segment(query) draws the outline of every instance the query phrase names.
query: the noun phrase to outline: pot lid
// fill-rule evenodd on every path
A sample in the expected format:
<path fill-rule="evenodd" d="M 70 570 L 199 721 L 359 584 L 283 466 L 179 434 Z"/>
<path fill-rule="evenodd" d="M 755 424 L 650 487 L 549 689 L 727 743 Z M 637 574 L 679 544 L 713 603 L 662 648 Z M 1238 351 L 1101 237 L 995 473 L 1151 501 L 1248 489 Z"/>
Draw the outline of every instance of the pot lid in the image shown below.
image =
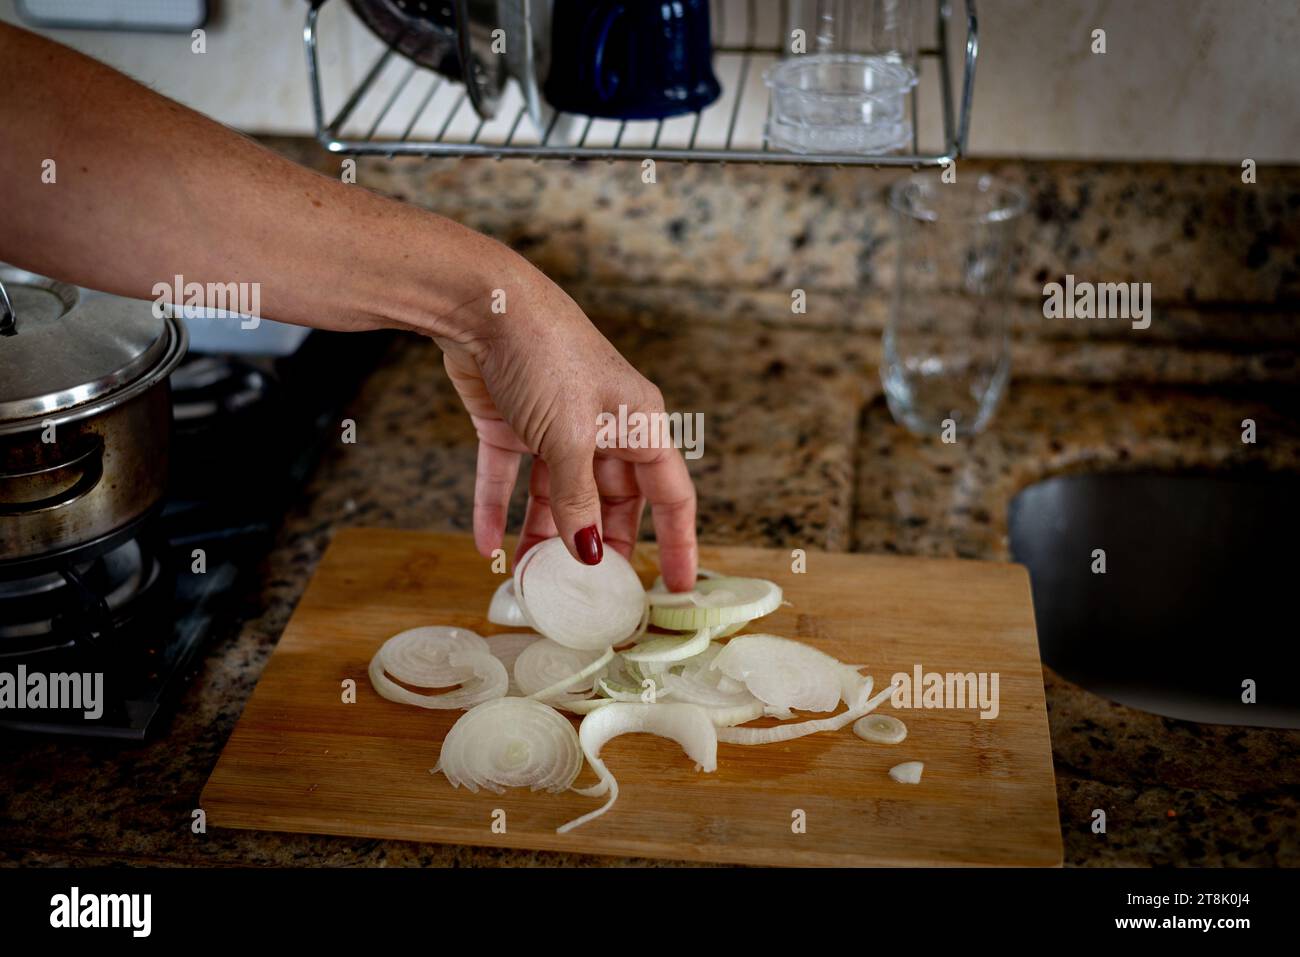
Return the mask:
<path fill-rule="evenodd" d="M 78 288 L 0 263 L 0 279 L 11 303 L 14 320 L 0 335 L 0 425 L 57 414 L 104 398 L 158 372 L 171 352 L 175 336 L 166 317 L 155 316 L 152 303 L 103 294 L 89 294 Z"/>

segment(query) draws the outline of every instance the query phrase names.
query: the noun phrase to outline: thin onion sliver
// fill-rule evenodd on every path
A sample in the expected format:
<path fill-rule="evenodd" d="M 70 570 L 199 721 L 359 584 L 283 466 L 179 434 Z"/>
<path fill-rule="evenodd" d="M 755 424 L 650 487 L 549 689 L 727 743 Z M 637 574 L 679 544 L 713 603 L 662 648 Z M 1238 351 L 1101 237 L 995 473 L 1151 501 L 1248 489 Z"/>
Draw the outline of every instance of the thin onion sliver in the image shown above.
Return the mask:
<path fill-rule="evenodd" d="M 876 695 L 869 697 L 872 686 L 872 678 L 864 678 L 863 687 L 857 705 L 836 716 L 784 724 L 769 728 L 746 728 L 736 727 L 719 729 L 717 733 L 719 742 L 743 745 L 760 745 L 782 742 L 820 732 L 837 730 L 869 713 L 894 692 L 891 684 Z"/>
<path fill-rule="evenodd" d="M 625 660 L 638 663 L 659 663 L 680 662 L 696 656 L 708 649 L 715 629 L 705 628 L 690 636 L 659 636 L 639 644 L 634 648 L 622 653 Z"/>
<path fill-rule="evenodd" d="M 716 771 L 717 731 L 705 710 L 697 706 L 684 704 L 639 704 L 615 702 L 600 708 L 584 718 L 578 733 L 583 753 L 600 780 L 598 784 L 581 792 L 590 796 L 608 793 L 608 798 L 604 805 L 557 828 L 557 833 L 566 833 L 606 813 L 618 799 L 618 781 L 599 757 L 602 746 L 613 738 L 627 733 L 649 733 L 675 740 L 705 773 Z"/>

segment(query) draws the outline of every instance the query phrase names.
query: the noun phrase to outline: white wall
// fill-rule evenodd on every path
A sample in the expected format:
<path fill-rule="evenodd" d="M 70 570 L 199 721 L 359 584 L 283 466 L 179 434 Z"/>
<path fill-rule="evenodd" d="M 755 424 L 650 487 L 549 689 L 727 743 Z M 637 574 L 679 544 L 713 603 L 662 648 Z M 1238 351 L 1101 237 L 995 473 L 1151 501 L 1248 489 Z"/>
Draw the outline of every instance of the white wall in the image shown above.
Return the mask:
<path fill-rule="evenodd" d="M 1242 157 L 1300 163 L 1300 3 L 1290 0 L 985 0 L 979 3 L 981 45 L 972 151 L 1008 155 L 1239 161 Z M 1105 28 L 1108 52 L 1102 57 L 1089 52 L 1091 30 Z"/>
<path fill-rule="evenodd" d="M 1300 161 L 1300 4 L 1289 0 L 981 0 L 980 57 L 970 152 L 982 155 L 1132 159 Z M 312 131 L 301 39 L 305 0 L 221 0 L 219 16 L 208 31 L 206 56 L 192 55 L 187 36 L 60 30 L 51 35 L 122 69 L 163 92 L 235 126 L 254 132 L 305 133 Z M 344 9 L 345 0 L 329 0 L 323 19 L 332 32 L 326 67 L 339 88 L 365 71 L 373 49 L 363 27 Z M 1091 30 L 1105 28 L 1108 52 L 1103 56 L 1089 52 Z M 951 43 L 958 58 L 964 38 L 961 0 L 953 0 L 959 19 Z M 934 89 L 924 96 L 923 129 L 934 129 Z M 743 23 L 746 0 L 729 0 L 732 29 Z M 0 0 L 0 19 L 16 20 L 14 0 Z M 761 116 L 741 123 L 747 130 L 761 125 Z M 757 0 L 774 9 L 775 0 Z"/>

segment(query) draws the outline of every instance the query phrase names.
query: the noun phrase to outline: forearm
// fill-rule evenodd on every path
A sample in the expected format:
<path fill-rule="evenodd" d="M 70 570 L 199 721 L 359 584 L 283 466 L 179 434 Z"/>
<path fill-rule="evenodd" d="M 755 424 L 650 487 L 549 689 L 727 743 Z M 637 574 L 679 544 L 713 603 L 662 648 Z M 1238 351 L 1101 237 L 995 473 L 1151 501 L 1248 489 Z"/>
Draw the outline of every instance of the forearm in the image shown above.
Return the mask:
<path fill-rule="evenodd" d="M 0 26 L 0 224 L 0 258 L 40 273 L 126 296 L 153 299 L 153 286 L 179 275 L 188 283 L 259 282 L 262 317 L 330 329 L 411 328 L 450 342 L 476 338 L 494 288 L 533 281 L 531 268 L 502 245 L 443 218 L 311 171 L 77 53 L 19 29 Z M 53 183 L 43 181 L 46 160 L 54 160 Z"/>

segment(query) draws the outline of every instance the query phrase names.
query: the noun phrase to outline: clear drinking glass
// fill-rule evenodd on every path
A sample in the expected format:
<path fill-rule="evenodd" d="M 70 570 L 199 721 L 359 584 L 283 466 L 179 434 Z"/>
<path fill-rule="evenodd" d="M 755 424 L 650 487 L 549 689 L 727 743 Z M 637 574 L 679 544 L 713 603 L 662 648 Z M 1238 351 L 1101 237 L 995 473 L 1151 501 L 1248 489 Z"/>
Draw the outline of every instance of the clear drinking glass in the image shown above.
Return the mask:
<path fill-rule="evenodd" d="M 832 53 L 870 54 L 894 59 L 914 67 L 916 51 L 916 24 L 919 0 L 786 0 L 786 56 L 794 55 L 793 45 L 797 37 L 802 40 L 802 54 L 809 55 Z"/>
<path fill-rule="evenodd" d="M 943 183 L 938 173 L 912 175 L 893 184 L 889 200 L 896 219 L 898 242 L 894 300 L 884 336 L 881 376 L 889 408 L 895 420 L 919 435 L 944 434 L 949 418 L 958 436 L 977 434 L 988 424 L 1004 391 L 1011 369 L 1005 293 L 1015 252 L 1017 223 L 1028 202 L 1019 188 L 986 175 L 959 177 L 955 183 Z"/>
<path fill-rule="evenodd" d="M 764 80 L 770 91 L 766 136 L 770 147 L 802 153 L 830 152 L 884 154 L 905 148 L 912 140 L 912 120 L 906 108 L 907 97 L 916 84 L 915 0 L 788 0 L 784 58 L 764 71 Z"/>

